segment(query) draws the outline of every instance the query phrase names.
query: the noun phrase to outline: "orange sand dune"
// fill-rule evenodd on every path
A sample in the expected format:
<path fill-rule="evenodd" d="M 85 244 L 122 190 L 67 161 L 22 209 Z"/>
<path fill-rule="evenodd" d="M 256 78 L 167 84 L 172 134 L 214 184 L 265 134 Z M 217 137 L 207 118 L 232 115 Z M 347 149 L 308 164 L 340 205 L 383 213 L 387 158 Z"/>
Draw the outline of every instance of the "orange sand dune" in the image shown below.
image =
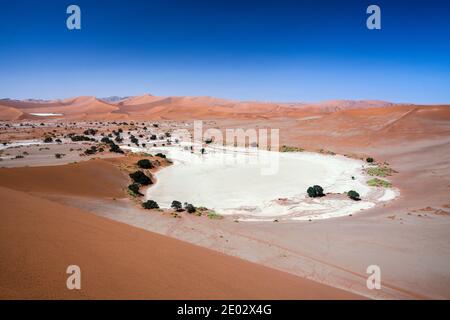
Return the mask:
<path fill-rule="evenodd" d="M 0 169 L 0 202 L 2 206 L 0 217 L 0 298 L 79 299 L 89 298 L 96 299 L 200 299 L 307 299 L 324 298 L 351 299 L 359 297 L 350 293 L 203 248 L 106 219 L 32 195 L 25 191 L 42 192 L 49 194 L 66 193 L 76 195 L 110 196 L 122 192 L 118 187 L 124 179 L 121 173 L 114 172 L 113 166 L 99 159 L 90 162 L 55 167 Z M 82 291 L 66 289 L 66 267 L 73 264 L 78 265 L 82 273 Z"/>
<path fill-rule="evenodd" d="M 139 105 L 151 103 L 166 98 L 164 97 L 157 97 L 150 94 L 145 94 L 141 96 L 136 96 L 130 97 L 120 102 L 119 104 L 122 105 L 130 106 L 135 105 Z"/>
<path fill-rule="evenodd" d="M 116 106 L 109 104 L 94 97 L 78 97 L 73 99 L 63 100 L 63 106 L 43 108 L 36 108 L 31 112 L 46 112 L 61 113 L 67 116 L 85 115 L 96 114 L 103 114 L 108 113 L 114 111 L 118 109 Z"/>
<path fill-rule="evenodd" d="M 99 116 L 107 114 L 118 109 L 115 105 L 109 104 L 94 97 L 77 97 L 68 99 L 48 102 L 34 102 L 26 101 L 6 100 L 2 100 L 3 104 L 24 113 L 23 118 L 36 118 L 29 113 L 55 113 L 62 114 L 67 118 L 78 118 L 82 117 Z"/>
<path fill-rule="evenodd" d="M 126 175 L 118 170 L 110 161 L 98 159 L 87 161 L 72 164 L 52 166 L 5 168 L 0 169 L 0 185 L 13 189 L 28 192 L 34 192 L 54 194 L 66 194 L 80 196 L 103 197 L 123 197 L 124 193 L 123 189 L 128 185 L 128 179 Z"/>
<path fill-rule="evenodd" d="M 271 127 L 280 128 L 282 144 L 292 144 L 316 150 L 320 148 L 345 153 L 352 149 L 358 150 L 369 147 L 380 147 L 414 141 L 446 137 L 450 132 L 448 124 L 450 120 L 450 106 L 432 106 L 399 105 L 389 107 L 342 110 L 331 113 L 316 114 L 312 117 L 301 118 L 292 112 L 289 121 L 271 121 L 266 124 Z"/>
<path fill-rule="evenodd" d="M 24 113 L 17 109 L 12 107 L 4 106 L 0 105 L 0 120 L 16 120 L 20 118 L 23 114 Z"/>
<path fill-rule="evenodd" d="M 204 117 L 202 115 L 209 112 L 208 116 L 218 116 L 224 112 L 223 107 L 231 103 L 230 101 L 208 97 L 171 97 L 159 98 L 151 96 L 143 96 L 139 97 L 134 97 L 119 104 L 120 111 L 116 111 L 126 113 L 133 117 L 151 119 L 179 119 L 180 115 L 182 118 L 188 114 L 193 117 L 202 118 Z M 229 114 L 229 110 L 227 108 L 225 114 Z"/>
<path fill-rule="evenodd" d="M 25 113 L 20 118 L 32 118 L 28 113 L 62 113 L 64 118 L 75 120 L 89 119 L 94 120 L 117 120 L 124 119 L 157 120 L 227 119 L 244 120 L 286 118 L 303 118 L 308 116 L 336 114 L 336 118 L 343 117 L 353 117 L 351 111 L 355 111 L 355 116 L 358 117 L 358 112 L 362 111 L 359 117 L 371 116 L 372 110 L 377 109 L 376 113 L 382 116 L 396 110 L 418 106 L 403 104 L 395 104 L 383 101 L 371 100 L 333 100 L 316 103 L 274 103 L 230 100 L 211 97 L 159 97 L 146 94 L 144 95 L 127 98 L 117 103 L 109 103 L 93 97 L 76 97 L 67 99 L 51 101 L 35 101 L 1 100 L 1 105 L 14 109 L 6 111 L 0 111 L 0 119 L 7 120 L 15 119 L 17 112 Z M 429 109 L 433 106 L 425 106 Z M 366 115 L 364 110 L 368 110 Z"/>
<path fill-rule="evenodd" d="M 26 112 L 29 112 L 25 109 L 32 109 L 41 107 L 44 108 L 49 108 L 56 107 L 64 105 L 65 104 L 60 101 L 49 101 L 39 102 L 31 100 L 20 100 L 2 99 L 0 102 L 1 105 L 22 110 Z"/>

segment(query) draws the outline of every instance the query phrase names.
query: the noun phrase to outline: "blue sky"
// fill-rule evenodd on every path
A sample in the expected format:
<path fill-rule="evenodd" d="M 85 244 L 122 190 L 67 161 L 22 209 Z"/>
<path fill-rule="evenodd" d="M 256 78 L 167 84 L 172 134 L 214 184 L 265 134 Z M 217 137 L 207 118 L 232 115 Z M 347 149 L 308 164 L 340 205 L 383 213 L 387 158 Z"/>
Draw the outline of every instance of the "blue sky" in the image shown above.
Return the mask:
<path fill-rule="evenodd" d="M 0 36 L 0 97 L 21 98 L 61 98 L 80 95 L 94 95 L 100 97 L 115 95 L 123 96 L 150 93 L 157 95 L 202 95 L 249 100 L 272 101 L 317 101 L 331 99 L 378 99 L 399 102 L 432 103 L 450 103 L 450 2 L 442 0 L 422 1 L 363 1 L 359 0 L 322 1 L 204 0 L 118 1 L 113 0 L 31 1 L 15 0 L 1 3 Z M 80 5 L 82 15 L 82 30 L 69 31 L 66 27 L 66 7 L 71 4 Z M 382 30 L 368 30 L 366 26 L 366 9 L 369 4 L 379 4 L 382 15 Z"/>

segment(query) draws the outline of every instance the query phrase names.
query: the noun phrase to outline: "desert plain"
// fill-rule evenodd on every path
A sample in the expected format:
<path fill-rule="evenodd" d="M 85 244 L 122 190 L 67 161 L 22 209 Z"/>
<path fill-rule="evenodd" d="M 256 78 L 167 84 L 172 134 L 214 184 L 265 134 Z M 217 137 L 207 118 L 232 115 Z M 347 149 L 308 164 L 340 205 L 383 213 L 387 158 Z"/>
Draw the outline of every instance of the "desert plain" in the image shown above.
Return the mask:
<path fill-rule="evenodd" d="M 311 103 L 244 102 L 210 97 L 160 97 L 146 94 L 142 96 L 115 98 L 77 97 L 57 101 L 0 99 L 0 298 L 5 299 L 120 299 L 450 299 L 450 105 L 420 105 L 367 100 L 362 101 L 340 100 Z M 176 135 L 178 129 L 193 130 L 194 121 L 202 121 L 203 128 L 224 132 L 228 129 L 278 129 L 280 150 L 260 150 L 257 142 L 251 152 L 277 154 L 278 174 L 265 176 L 253 167 L 237 167 L 234 162 L 223 164 L 215 158 L 214 150 L 225 149 L 226 158 L 235 146 L 202 140 L 195 149 Z M 67 265 L 78 265 L 82 273 L 82 290 L 67 290 Z M 381 290 L 367 287 L 367 268 L 372 265 L 380 266 Z M 307 186 L 315 184 L 324 186 L 325 197 L 311 198 L 307 195 Z M 137 183 L 139 190 L 130 188 L 135 171 L 144 172 L 151 182 Z M 195 210 L 177 210 L 169 205 L 172 200 L 193 203 Z M 141 204 L 153 199 L 160 205 L 146 210 Z M 357 201 L 346 196 L 350 188 L 361 194 Z M 136 164 L 143 159 L 149 160 L 151 167 L 141 168 Z M 241 147 L 250 149 L 250 142 Z"/>

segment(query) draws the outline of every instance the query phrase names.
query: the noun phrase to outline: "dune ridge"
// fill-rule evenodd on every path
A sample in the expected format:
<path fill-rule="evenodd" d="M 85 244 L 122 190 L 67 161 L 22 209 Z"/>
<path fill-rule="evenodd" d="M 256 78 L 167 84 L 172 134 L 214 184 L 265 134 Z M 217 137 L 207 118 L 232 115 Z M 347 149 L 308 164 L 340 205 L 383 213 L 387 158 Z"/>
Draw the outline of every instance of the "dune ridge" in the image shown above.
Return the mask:
<path fill-rule="evenodd" d="M 160 97 L 148 94 L 109 101 L 91 96 L 83 96 L 49 101 L 28 99 L 23 101 L 6 99 L 0 100 L 0 120 L 11 120 L 32 118 L 31 113 L 60 113 L 64 115 L 59 118 L 78 120 L 87 119 L 105 120 L 126 119 L 149 120 L 179 120 L 202 119 L 241 119 L 245 120 L 258 119 L 284 118 L 288 117 L 299 118 L 309 115 L 325 115 L 334 113 L 376 109 L 389 113 L 391 108 L 408 108 L 417 106 L 410 104 L 398 104 L 384 101 L 372 100 L 332 100 L 314 103 L 283 103 L 248 101 L 239 101 L 205 96 L 203 97 L 176 96 Z"/>

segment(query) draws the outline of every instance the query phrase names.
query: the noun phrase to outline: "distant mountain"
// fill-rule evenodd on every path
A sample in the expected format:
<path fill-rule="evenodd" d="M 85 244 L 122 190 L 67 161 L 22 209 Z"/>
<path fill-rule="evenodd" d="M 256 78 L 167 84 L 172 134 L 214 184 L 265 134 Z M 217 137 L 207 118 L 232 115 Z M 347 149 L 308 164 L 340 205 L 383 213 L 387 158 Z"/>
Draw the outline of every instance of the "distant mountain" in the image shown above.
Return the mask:
<path fill-rule="evenodd" d="M 112 103 L 118 103 L 122 101 L 126 100 L 130 98 L 130 96 L 123 96 L 125 97 L 117 96 L 108 96 L 110 97 L 98 98 L 98 99 L 105 102 Z"/>

